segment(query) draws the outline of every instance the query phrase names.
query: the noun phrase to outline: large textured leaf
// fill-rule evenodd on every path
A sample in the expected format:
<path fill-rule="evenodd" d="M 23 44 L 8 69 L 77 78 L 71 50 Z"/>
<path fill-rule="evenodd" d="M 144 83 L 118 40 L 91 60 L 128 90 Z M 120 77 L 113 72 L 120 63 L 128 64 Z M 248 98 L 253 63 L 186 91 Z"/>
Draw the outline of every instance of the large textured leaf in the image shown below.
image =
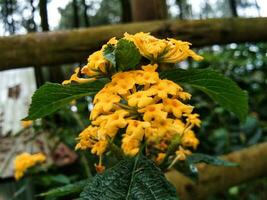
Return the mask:
<path fill-rule="evenodd" d="M 163 72 L 161 75 L 162 78 L 166 78 L 175 82 L 183 84 L 188 84 L 195 88 L 199 89 L 209 95 L 212 99 L 216 101 L 222 106 L 236 114 L 242 122 L 246 117 L 248 112 L 248 97 L 247 93 L 239 88 L 237 84 L 230 79 L 215 71 L 211 69 L 192 69 L 190 70 L 176 69 L 169 71 Z"/>
<path fill-rule="evenodd" d="M 86 183 L 89 181 L 87 180 L 83 180 L 72 184 L 68 184 L 68 185 L 52 189 L 47 192 L 39 194 L 38 196 L 41 196 L 46 198 L 47 199 L 54 198 L 52 199 L 57 199 L 57 198 L 76 194 L 76 195 L 80 193 L 86 185 Z"/>
<path fill-rule="evenodd" d="M 114 67 L 119 71 L 123 71 L 131 69 L 134 69 L 140 61 L 141 57 L 141 56 L 138 49 L 136 47 L 133 42 L 124 39 L 120 39 L 117 44 L 116 46 L 110 45 L 109 45 L 104 49 L 104 53 L 103 54 L 106 59 L 111 62 Z"/>
<path fill-rule="evenodd" d="M 121 39 L 120 39 L 116 46 L 115 55 L 117 67 L 119 70 L 123 70 L 134 69 L 139 62 L 141 58 L 141 56 L 138 49 L 136 47 L 133 42 L 127 40 Z"/>
<path fill-rule="evenodd" d="M 34 120 L 48 115 L 54 112 L 59 109 L 63 106 L 69 103 L 73 100 L 86 96 L 93 95 L 99 91 L 104 85 L 108 81 L 104 80 L 95 81 L 83 84 L 76 84 L 64 85 L 53 83 L 46 83 L 38 89 L 36 91 L 32 97 L 32 103 L 31 103 L 28 115 L 24 120 Z"/>
<path fill-rule="evenodd" d="M 149 200 L 178 200 L 175 190 L 172 185 L 169 184 L 165 178 L 163 173 L 154 165 L 154 163 L 143 156 L 134 158 L 123 160 L 118 164 L 114 167 L 108 170 L 102 175 L 96 175 L 93 180 L 89 181 L 88 185 L 85 188 L 80 197 L 81 200 L 142 200 L 140 199 Z"/>
<path fill-rule="evenodd" d="M 211 156 L 204 154 L 199 153 L 195 153 L 187 157 L 187 161 L 191 164 L 191 163 L 195 163 L 194 164 L 203 162 L 211 165 L 220 166 L 231 167 L 238 166 L 238 164 L 236 163 L 231 162 L 223 160 L 213 156 Z"/>

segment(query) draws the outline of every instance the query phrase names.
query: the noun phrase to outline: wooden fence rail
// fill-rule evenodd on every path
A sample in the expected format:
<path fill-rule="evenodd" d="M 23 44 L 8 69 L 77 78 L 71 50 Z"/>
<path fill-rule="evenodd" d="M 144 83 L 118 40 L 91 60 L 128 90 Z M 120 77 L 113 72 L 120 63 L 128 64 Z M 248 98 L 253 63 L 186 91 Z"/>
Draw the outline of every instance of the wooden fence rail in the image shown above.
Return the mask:
<path fill-rule="evenodd" d="M 86 61 L 88 54 L 94 50 L 99 49 L 101 44 L 105 42 L 110 38 L 114 36 L 121 37 L 124 32 L 135 33 L 140 31 L 149 32 L 157 36 L 172 37 L 192 42 L 195 47 L 216 44 L 251 42 L 267 41 L 267 18 L 226 18 L 226 19 L 188 20 L 155 21 L 117 25 L 110 25 L 106 26 L 66 31 L 61 31 L 41 33 L 36 33 L 16 36 L 0 37 L 0 70 L 24 67 L 35 65 L 36 66 L 63 64 Z"/>

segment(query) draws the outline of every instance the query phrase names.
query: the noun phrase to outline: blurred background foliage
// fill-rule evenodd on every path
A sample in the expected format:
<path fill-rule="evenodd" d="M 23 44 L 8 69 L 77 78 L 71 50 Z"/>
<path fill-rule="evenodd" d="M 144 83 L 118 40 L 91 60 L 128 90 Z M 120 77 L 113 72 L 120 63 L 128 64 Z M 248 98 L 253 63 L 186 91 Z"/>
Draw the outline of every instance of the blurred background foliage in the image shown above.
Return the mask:
<path fill-rule="evenodd" d="M 221 72 L 238 83 L 240 87 L 248 92 L 250 109 L 248 117 L 244 122 L 240 122 L 237 117 L 222 108 L 201 92 L 189 90 L 193 93 L 191 102 L 196 108 L 202 119 L 202 128 L 198 131 L 198 136 L 201 142 L 197 151 L 214 155 L 224 154 L 267 140 L 267 43 L 251 43 L 237 44 L 233 43 L 219 46 L 215 45 L 195 50 L 206 59 L 198 63 L 190 60 L 179 64 L 179 67 L 188 68 L 212 68 Z M 0 0 L 0 34 L 7 35 L 54 30 L 61 30 L 84 27 L 90 27 L 109 24 L 131 22 L 132 20 L 130 4 L 130 0 L 73 0 L 65 1 L 65 6 L 57 8 L 60 18 L 54 22 L 49 9 L 57 0 Z M 13 199 L 40 199 L 33 195 L 29 195 L 47 191 L 49 189 L 89 177 L 95 173 L 93 163 L 94 157 L 89 152 L 83 153 L 78 152 L 80 159 L 71 165 L 60 167 L 51 167 L 47 172 L 22 180 L 28 184 L 15 183 L 10 180 L 0 180 L 1 185 L 0 190 L 6 190 L 11 181 L 13 185 L 9 192 Z M 219 0 L 215 1 L 203 0 L 192 1 L 186 0 L 167 0 L 166 5 L 168 10 L 167 16 L 158 18 L 179 19 L 201 19 L 219 17 L 239 17 L 262 16 L 261 8 L 256 0 Z M 91 98 L 86 98 L 73 103 L 54 114 L 42 120 L 41 124 L 33 126 L 36 131 L 43 130 L 49 131 L 56 140 L 64 142 L 70 149 L 74 149 L 77 135 L 89 122 L 88 116 L 91 105 Z M 233 187 L 223 193 L 210 198 L 211 200 L 215 199 L 244 200 L 267 199 L 267 182 L 266 177 L 258 180 Z M 68 77 L 72 71 L 73 65 L 63 65 L 56 68 L 42 68 L 42 70 L 35 70 L 37 84 L 40 85 L 47 81 L 60 82 Z M 88 170 L 85 166 L 90 165 Z"/>

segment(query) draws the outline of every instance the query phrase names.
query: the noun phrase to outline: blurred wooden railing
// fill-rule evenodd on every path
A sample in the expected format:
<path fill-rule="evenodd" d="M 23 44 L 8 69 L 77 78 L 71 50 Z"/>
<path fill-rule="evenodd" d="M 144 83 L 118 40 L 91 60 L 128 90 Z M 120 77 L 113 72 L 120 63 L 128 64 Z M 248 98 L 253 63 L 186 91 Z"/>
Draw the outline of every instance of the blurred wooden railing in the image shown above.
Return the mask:
<path fill-rule="evenodd" d="M 210 195 L 222 192 L 231 187 L 257 178 L 262 178 L 267 176 L 267 172 L 266 168 L 267 164 L 267 141 L 253 146 L 236 151 L 222 157 L 225 159 L 236 163 L 240 165 L 236 167 L 222 167 L 214 166 L 203 164 L 198 164 L 199 176 L 199 180 L 195 183 L 181 174 L 174 170 L 169 171 L 166 175 L 169 181 L 173 183 L 176 188 L 178 193 L 181 200 L 201 200 L 207 199 Z"/>
<path fill-rule="evenodd" d="M 36 66 L 53 65 L 86 61 L 89 53 L 97 49 L 111 37 L 121 37 L 124 32 L 134 33 L 142 31 L 151 33 L 157 36 L 172 37 L 191 42 L 195 47 L 208 45 L 232 43 L 253 42 L 267 41 L 267 34 L 266 30 L 267 24 L 267 18 L 227 18 L 223 19 L 189 20 L 153 21 L 140 23 L 136 23 L 104 26 L 91 28 L 42 33 L 35 33 L 16 36 L 0 37 L 0 70 L 25 67 L 30 66 Z"/>

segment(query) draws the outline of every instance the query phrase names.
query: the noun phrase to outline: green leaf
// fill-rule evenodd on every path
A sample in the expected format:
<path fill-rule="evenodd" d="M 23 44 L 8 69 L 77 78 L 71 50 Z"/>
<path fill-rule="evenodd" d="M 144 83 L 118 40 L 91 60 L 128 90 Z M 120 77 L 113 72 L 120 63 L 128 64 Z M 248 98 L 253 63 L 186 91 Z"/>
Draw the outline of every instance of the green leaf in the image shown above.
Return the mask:
<path fill-rule="evenodd" d="M 83 189 L 86 185 L 88 181 L 87 179 L 85 180 L 79 181 L 75 183 L 69 184 L 65 186 L 60 187 L 53 189 L 52 189 L 47 192 L 39 194 L 38 196 L 45 197 L 47 198 L 45 199 L 58 199 L 56 198 L 70 195 L 79 194 Z"/>
<path fill-rule="evenodd" d="M 142 199 L 149 200 L 177 200 L 178 198 L 175 190 L 171 184 L 167 182 L 165 178 L 163 173 L 154 165 L 154 163 L 143 156 L 138 156 L 135 158 L 127 159 L 122 161 L 112 168 L 101 174 L 96 175 L 93 180 L 89 181 L 87 185 L 81 194 L 80 199 L 83 200 L 102 200 L 106 199 L 111 200 L 138 200 Z"/>
<path fill-rule="evenodd" d="M 130 41 L 124 39 L 120 39 L 117 44 L 115 51 L 115 55 L 117 67 L 118 70 L 122 70 L 123 71 L 131 69 L 135 69 L 136 65 L 140 62 L 141 56 L 138 49 L 136 47 L 134 43 Z"/>
<path fill-rule="evenodd" d="M 230 79 L 215 71 L 211 69 L 192 69 L 188 70 L 178 69 L 166 71 L 161 74 L 161 78 L 166 78 L 175 82 L 183 84 L 188 84 L 195 88 L 196 88 L 204 92 L 208 95 L 214 100 L 216 101 L 222 106 L 236 114 L 240 120 L 244 121 L 247 115 L 248 111 L 248 97 L 247 92 L 240 89 L 237 84 Z"/>
<path fill-rule="evenodd" d="M 107 59 L 115 67 L 117 71 L 124 71 L 128 70 L 133 69 L 139 64 L 141 57 L 139 51 L 136 47 L 134 43 L 130 41 L 124 39 L 120 39 L 117 44 L 116 46 L 111 45 L 107 45 L 107 46 L 104 50 L 103 56 Z"/>
<path fill-rule="evenodd" d="M 51 175 L 46 175 L 39 177 L 39 182 L 41 182 L 41 184 L 47 186 L 63 184 L 70 184 L 70 178 L 62 174 L 54 175 L 55 174 Z"/>
<path fill-rule="evenodd" d="M 191 164 L 193 163 L 194 164 L 203 162 L 207 164 L 218 166 L 233 167 L 235 167 L 239 165 L 236 163 L 231 162 L 220 159 L 216 157 L 211 156 L 204 154 L 199 153 L 195 153 L 187 157 L 187 161 Z"/>
<path fill-rule="evenodd" d="M 63 85 L 55 83 L 46 83 L 38 89 L 37 89 L 32 97 L 32 103 L 31 103 L 28 115 L 24 120 L 34 120 L 48 115 L 56 111 L 73 100 L 83 97 L 93 95 L 97 93 L 104 86 L 107 81 L 105 80 L 98 80 L 83 84 L 77 84 Z"/>
<path fill-rule="evenodd" d="M 108 44 L 106 48 L 105 47 L 104 52 L 103 54 L 106 59 L 110 62 L 111 62 L 111 64 L 115 67 L 116 67 L 115 52 L 115 47 L 113 45 L 109 44 Z"/>

